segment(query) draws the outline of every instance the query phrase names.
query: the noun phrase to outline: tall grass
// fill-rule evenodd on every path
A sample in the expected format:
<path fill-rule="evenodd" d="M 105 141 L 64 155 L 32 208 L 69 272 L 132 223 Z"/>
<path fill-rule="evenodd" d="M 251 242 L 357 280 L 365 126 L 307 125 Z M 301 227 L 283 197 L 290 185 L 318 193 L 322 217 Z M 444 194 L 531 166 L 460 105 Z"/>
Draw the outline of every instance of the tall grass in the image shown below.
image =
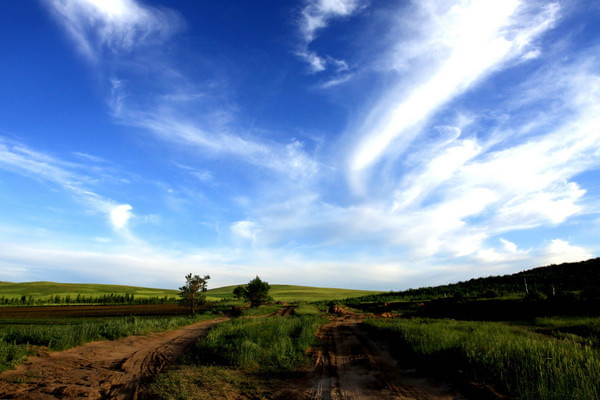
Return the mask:
<path fill-rule="evenodd" d="M 212 329 L 207 336 L 196 344 L 195 353 L 195 359 L 199 364 L 208 365 L 221 365 L 239 367 L 250 370 L 264 372 L 283 372 L 288 371 L 300 365 L 306 361 L 306 350 L 316 342 L 315 334 L 319 327 L 324 321 L 321 317 L 313 315 L 308 316 L 270 317 L 255 319 L 240 319 L 228 321 Z"/>
<path fill-rule="evenodd" d="M 461 371 L 468 379 L 491 384 L 501 391 L 524 400 L 600 399 L 600 353 L 591 347 L 569 340 L 562 340 L 537 334 L 526 329 L 498 323 L 416 319 L 412 320 L 374 320 L 366 321 L 369 326 L 389 340 L 391 344 L 420 360 L 423 367 L 436 369 L 446 375 L 450 371 Z"/>
<path fill-rule="evenodd" d="M 153 318 L 143 318 L 135 316 L 94 320 L 77 324 L 59 325 L 37 324 L 8 326 L 0 330 L 0 371 L 9 368 L 19 363 L 28 355 L 35 354 L 39 350 L 39 346 L 43 346 L 53 350 L 61 350 L 73 347 L 88 342 L 98 340 L 113 340 L 127 336 L 171 329 L 213 317 L 209 315 L 203 315 L 194 317 L 180 316 Z"/>

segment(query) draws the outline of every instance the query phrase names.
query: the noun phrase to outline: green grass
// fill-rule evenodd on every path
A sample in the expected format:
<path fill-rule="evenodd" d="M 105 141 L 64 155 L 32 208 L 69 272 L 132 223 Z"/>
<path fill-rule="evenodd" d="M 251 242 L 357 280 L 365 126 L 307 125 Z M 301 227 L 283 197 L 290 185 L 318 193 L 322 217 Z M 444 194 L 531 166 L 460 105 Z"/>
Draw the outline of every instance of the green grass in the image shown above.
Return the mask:
<path fill-rule="evenodd" d="M 375 319 L 365 322 L 404 354 L 404 358 L 410 357 L 422 367 L 446 376 L 453 371 L 466 379 L 494 385 L 499 391 L 523 400 L 600 399 L 600 353 L 595 349 L 572 340 L 563 340 L 538 334 L 527 328 L 507 325 L 502 323 L 420 319 L 406 320 L 386 320 Z"/>
<path fill-rule="evenodd" d="M 215 365 L 239 367 L 246 370 L 270 373 L 288 372 L 307 361 L 306 350 L 316 342 L 315 334 L 319 327 L 325 320 L 318 316 L 289 316 L 287 317 L 271 317 L 251 319 L 237 319 L 221 324 L 210 331 L 207 337 L 197 343 L 194 351 L 195 359 L 200 365 Z"/>
<path fill-rule="evenodd" d="M 290 398 L 285 394 L 289 387 L 289 374 L 295 368 L 308 362 L 307 349 L 317 341 L 315 335 L 320 325 L 328 320 L 315 315 L 235 319 L 214 327 L 204 339 L 198 341 L 192 353 L 186 357 L 186 364 L 177 366 L 157 376 L 154 381 L 143 389 L 142 397 L 160 400 L 193 400 L 234 398 L 253 399 Z"/>
<path fill-rule="evenodd" d="M 0 371 L 10 368 L 23 361 L 26 355 L 37 354 L 41 347 L 46 347 L 52 350 L 62 350 L 95 340 L 114 340 L 126 336 L 173 329 L 206 319 L 213 318 L 215 315 L 207 314 L 193 317 L 183 316 L 161 317 L 121 317 L 87 320 L 82 318 L 77 322 L 67 323 L 63 320 L 58 320 L 59 324 L 50 325 L 48 319 L 39 324 L 4 325 L 0 331 Z"/>
<path fill-rule="evenodd" d="M 272 314 L 278 311 L 281 307 L 280 305 L 262 305 L 258 307 L 256 307 L 246 308 L 242 310 L 241 315 L 242 316 L 260 316 Z"/>
<path fill-rule="evenodd" d="M 178 297 L 179 290 L 150 288 L 118 285 L 90 284 L 43 282 L 26 282 L 22 283 L 0 282 L 0 296 L 7 299 L 33 296 L 33 299 L 45 299 L 51 296 L 58 295 L 62 297 L 69 296 L 73 299 L 79 294 L 83 296 L 99 297 L 104 295 L 117 294 L 124 294 L 133 295 L 137 298 L 166 297 Z M 300 301 L 323 301 L 349 298 L 381 293 L 374 291 L 313 287 L 286 285 L 271 285 L 270 295 L 277 301 L 289 302 Z M 233 290 L 238 284 L 214 289 L 210 289 L 206 292 L 208 301 L 217 301 L 223 299 L 233 299 Z"/>
<path fill-rule="evenodd" d="M 144 298 L 153 297 L 177 297 L 179 291 L 175 290 L 148 288 L 143 287 L 116 285 L 94 284 L 66 283 L 44 282 L 26 282 L 22 283 L 0 282 L 0 296 L 7 298 L 19 298 L 24 295 L 36 299 L 46 298 L 50 296 L 59 295 L 63 297 L 68 295 L 75 299 L 77 294 L 95 297 L 113 294 L 132 294 L 136 297 Z"/>
<path fill-rule="evenodd" d="M 382 292 L 360 290 L 312 287 L 288 285 L 284 285 L 272 284 L 269 293 L 275 301 L 289 302 L 302 301 L 324 301 L 349 298 L 381 293 Z M 233 289 L 239 285 L 234 285 L 213 289 L 209 289 L 206 294 L 208 299 L 233 299 Z"/>

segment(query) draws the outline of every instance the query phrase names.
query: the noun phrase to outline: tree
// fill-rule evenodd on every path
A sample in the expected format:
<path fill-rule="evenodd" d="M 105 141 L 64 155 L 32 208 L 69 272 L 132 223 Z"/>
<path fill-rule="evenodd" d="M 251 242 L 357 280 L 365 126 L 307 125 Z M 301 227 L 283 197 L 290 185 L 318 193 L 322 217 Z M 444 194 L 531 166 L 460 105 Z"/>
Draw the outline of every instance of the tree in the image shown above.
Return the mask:
<path fill-rule="evenodd" d="M 192 315 L 195 314 L 197 307 L 205 303 L 206 297 L 205 293 L 207 290 L 207 280 L 210 279 L 210 275 L 206 275 L 202 278 L 198 275 L 193 275 L 190 273 L 185 276 L 186 284 L 179 288 L 180 292 L 179 295 L 181 298 L 179 302 L 182 306 L 189 307 Z"/>
<path fill-rule="evenodd" d="M 257 275 L 256 278 L 252 280 L 248 283 L 244 289 L 243 297 L 247 301 L 251 303 L 251 307 L 257 307 L 262 304 L 269 302 L 271 298 L 268 294 L 269 288 L 270 290 L 270 285 L 266 282 L 261 281 Z"/>
<path fill-rule="evenodd" d="M 233 295 L 235 296 L 237 300 L 241 300 L 244 296 L 245 288 L 242 286 L 237 286 L 233 291 Z"/>

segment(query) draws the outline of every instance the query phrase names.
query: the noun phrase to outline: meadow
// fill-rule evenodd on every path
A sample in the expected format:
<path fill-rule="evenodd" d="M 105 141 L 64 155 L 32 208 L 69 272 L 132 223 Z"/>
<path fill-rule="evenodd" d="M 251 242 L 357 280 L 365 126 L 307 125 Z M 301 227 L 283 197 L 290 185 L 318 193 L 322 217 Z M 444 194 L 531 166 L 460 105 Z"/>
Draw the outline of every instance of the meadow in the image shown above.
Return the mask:
<path fill-rule="evenodd" d="M 0 305 L 48 305 L 71 304 L 160 304 L 177 303 L 179 290 L 149 288 L 132 286 L 97 284 L 86 284 L 43 282 L 26 282 L 22 283 L 0 282 Z M 376 291 L 326 288 L 275 284 L 271 286 L 270 294 L 275 301 L 288 302 L 304 301 L 308 302 L 338 300 L 382 293 Z M 210 289 L 205 293 L 208 301 L 234 300 L 233 289 L 239 285 L 236 285 Z"/>
<path fill-rule="evenodd" d="M 376 291 L 328 288 L 301 286 L 272 284 L 269 293 L 275 301 L 290 302 L 305 301 L 303 302 L 323 301 L 340 300 L 350 298 L 382 293 Z M 208 300 L 233 299 L 233 291 L 237 285 L 233 285 L 214 289 L 210 289 L 206 292 Z"/>
<path fill-rule="evenodd" d="M 560 338 L 536 332 L 536 327 L 560 327 L 565 333 L 574 327 L 588 326 L 592 332 L 597 332 L 599 318 L 589 318 L 584 321 L 556 317 L 552 319 L 542 319 L 531 325 L 519 326 L 497 322 L 466 321 L 426 319 L 397 319 L 393 320 L 371 319 L 366 321 L 373 335 L 388 342 L 396 351 L 403 354 L 397 359 L 417 365 L 423 370 L 446 379 L 451 378 L 462 382 L 471 381 L 493 385 L 500 392 L 522 400 L 546 399 L 551 400 L 574 399 L 586 400 L 600 398 L 600 353 L 586 341 L 586 337 L 574 335 L 565 335 Z"/>
<path fill-rule="evenodd" d="M 283 388 L 286 384 L 285 380 L 295 369 L 308 363 L 307 349 L 316 343 L 316 333 L 318 328 L 328 320 L 313 311 L 308 311 L 299 316 L 274 316 L 262 318 L 240 318 L 223 323 L 211 330 L 207 337 L 197 342 L 193 350 L 180 365 L 163 374 L 159 374 L 153 383 L 145 389 L 144 394 L 147 398 L 160 399 L 201 399 L 228 398 L 234 393 L 243 393 L 251 398 L 268 398 L 275 390 Z M 309 305 L 306 310 L 312 310 Z"/>

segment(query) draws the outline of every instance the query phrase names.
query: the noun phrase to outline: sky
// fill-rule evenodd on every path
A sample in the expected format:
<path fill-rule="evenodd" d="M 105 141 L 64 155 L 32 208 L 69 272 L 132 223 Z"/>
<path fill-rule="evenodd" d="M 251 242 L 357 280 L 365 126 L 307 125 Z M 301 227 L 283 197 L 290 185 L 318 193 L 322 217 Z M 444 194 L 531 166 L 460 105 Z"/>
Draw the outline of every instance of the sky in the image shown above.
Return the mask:
<path fill-rule="evenodd" d="M 271 283 L 381 290 L 396 290 L 449 283 L 484 276 L 508 274 L 537 266 L 588 259 L 600 255 L 600 24 L 600 2 L 579 0 L 387 0 L 193 1 L 136 0 L 35 0 L 3 2 L 0 18 L 0 280 L 106 283 L 169 288 L 181 286 L 187 273 L 212 276 L 208 288 L 248 282 L 257 275 Z"/>

